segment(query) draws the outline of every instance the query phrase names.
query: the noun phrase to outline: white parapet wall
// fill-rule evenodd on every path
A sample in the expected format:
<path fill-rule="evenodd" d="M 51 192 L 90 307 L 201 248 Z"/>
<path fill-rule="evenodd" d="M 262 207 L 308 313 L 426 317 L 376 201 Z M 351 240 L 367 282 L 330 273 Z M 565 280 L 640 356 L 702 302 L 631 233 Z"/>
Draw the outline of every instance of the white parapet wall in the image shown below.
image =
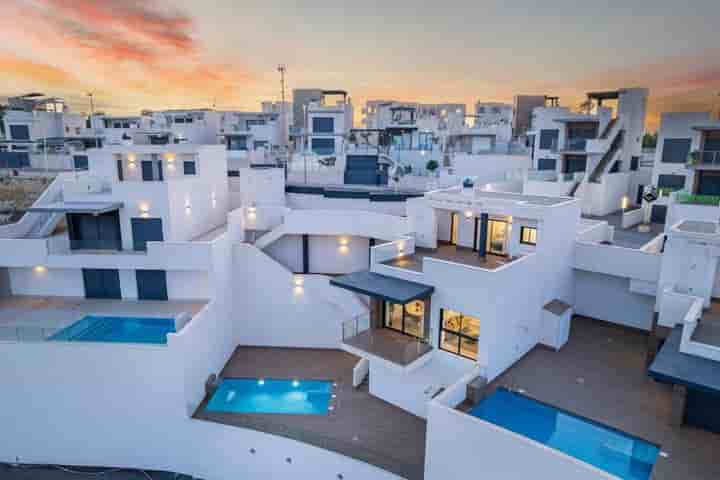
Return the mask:
<path fill-rule="evenodd" d="M 0 342 L 0 357 L 15 359 L 11 362 L 0 362 L 0 376 L 4 384 L 0 414 L 0 462 L 129 468 L 171 471 L 209 480 L 287 478 L 348 478 L 366 480 L 400 480 L 398 476 L 363 462 L 297 441 L 252 430 L 192 419 L 191 415 L 204 395 L 204 383 L 207 376 L 220 371 L 235 345 L 233 318 L 220 314 L 211 307 L 201 312 L 176 335 L 171 335 L 167 346 L 69 342 Z"/>
<path fill-rule="evenodd" d="M 588 464 L 527 438 L 455 409 L 465 397 L 465 388 L 475 375 L 474 371 L 428 403 L 426 443 L 426 457 L 425 480 L 438 480 L 470 478 L 482 471 L 482 477 L 497 480 L 523 480 L 535 478 L 566 480 L 608 480 L 614 477 Z"/>

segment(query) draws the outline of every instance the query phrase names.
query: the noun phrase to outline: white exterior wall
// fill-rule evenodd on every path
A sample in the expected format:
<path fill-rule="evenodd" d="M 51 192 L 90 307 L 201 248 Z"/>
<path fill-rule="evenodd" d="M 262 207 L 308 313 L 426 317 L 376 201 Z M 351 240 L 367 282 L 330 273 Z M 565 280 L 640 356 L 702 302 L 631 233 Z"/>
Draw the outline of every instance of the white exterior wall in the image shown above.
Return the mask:
<path fill-rule="evenodd" d="M 637 294 L 630 291 L 630 279 L 598 273 L 576 270 L 575 275 L 575 297 L 574 310 L 576 314 L 609 322 L 648 331 L 651 329 L 655 302 L 655 296 Z"/>
<path fill-rule="evenodd" d="M 692 125 L 708 123 L 711 117 L 709 112 L 687 113 L 674 112 L 662 114 L 655 153 L 654 165 L 652 175 L 652 184 L 657 186 L 659 175 L 680 175 L 685 176 L 685 191 L 691 191 L 694 181 L 694 169 L 688 168 L 685 163 L 666 163 L 662 162 L 665 139 L 691 139 L 690 152 L 700 149 L 700 133 L 692 129 Z M 652 205 L 668 205 L 669 197 L 661 197 Z"/>

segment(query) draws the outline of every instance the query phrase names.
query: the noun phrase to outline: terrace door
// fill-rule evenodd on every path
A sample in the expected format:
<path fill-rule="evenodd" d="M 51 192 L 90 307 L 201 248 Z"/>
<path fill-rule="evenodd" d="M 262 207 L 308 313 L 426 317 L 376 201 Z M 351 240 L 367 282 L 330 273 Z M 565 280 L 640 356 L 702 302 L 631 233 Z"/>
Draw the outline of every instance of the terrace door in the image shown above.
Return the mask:
<path fill-rule="evenodd" d="M 488 225 L 487 252 L 492 254 L 505 256 L 507 253 L 507 238 L 509 230 L 507 221 L 498 220 L 489 220 Z"/>
<path fill-rule="evenodd" d="M 452 212 L 450 216 L 451 223 L 450 228 L 450 242 L 453 246 L 458 244 L 458 231 L 460 219 L 460 215 L 456 212 Z"/>
<path fill-rule="evenodd" d="M 109 299 L 121 299 L 121 290 L 118 270 L 112 269 L 82 269 L 83 279 L 86 298 Z"/>

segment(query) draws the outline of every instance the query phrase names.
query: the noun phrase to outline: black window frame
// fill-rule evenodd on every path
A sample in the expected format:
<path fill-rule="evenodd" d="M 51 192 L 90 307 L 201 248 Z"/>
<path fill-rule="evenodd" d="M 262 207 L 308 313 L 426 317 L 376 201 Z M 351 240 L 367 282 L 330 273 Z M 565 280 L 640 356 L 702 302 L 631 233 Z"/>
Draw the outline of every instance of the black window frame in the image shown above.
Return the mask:
<path fill-rule="evenodd" d="M 663 138 L 661 163 L 680 164 L 686 163 L 692 147 L 692 138 Z M 678 155 L 680 147 L 682 141 L 682 150 L 680 153 L 685 152 L 684 154 Z"/>
<path fill-rule="evenodd" d="M 537 227 L 527 226 L 521 226 L 520 231 L 520 238 L 519 243 L 525 245 L 533 246 L 537 246 Z M 536 238 L 535 242 L 525 241 L 523 240 L 524 236 L 524 233 L 529 230 L 534 230 L 535 232 L 535 238 Z"/>
<path fill-rule="evenodd" d="M 230 177 L 239 177 L 239 170 L 228 170 L 227 172 L 227 176 Z"/>
<path fill-rule="evenodd" d="M 196 161 L 192 160 L 186 160 L 184 161 L 183 162 L 183 174 L 186 175 L 193 175 L 191 176 L 197 175 Z"/>
<path fill-rule="evenodd" d="M 438 342 L 438 348 L 443 351 L 456 355 L 462 358 L 474 361 L 477 361 L 477 355 L 479 352 L 479 348 L 474 357 L 470 357 L 462 354 L 462 348 L 461 339 L 473 340 L 479 344 L 479 337 L 473 337 L 462 333 L 462 320 L 458 331 L 450 330 L 445 328 L 444 316 L 447 309 L 441 308 L 440 311 L 440 320 Z M 455 351 L 444 348 L 442 340 L 443 332 L 458 336 L 458 344 L 457 351 Z M 462 314 L 458 311 L 454 310 L 462 316 L 475 319 L 479 322 L 481 321 L 474 317 Z"/>
<path fill-rule="evenodd" d="M 313 117 L 312 122 L 312 129 L 313 133 L 317 133 L 328 134 L 334 133 L 335 121 L 334 123 L 335 117 Z"/>

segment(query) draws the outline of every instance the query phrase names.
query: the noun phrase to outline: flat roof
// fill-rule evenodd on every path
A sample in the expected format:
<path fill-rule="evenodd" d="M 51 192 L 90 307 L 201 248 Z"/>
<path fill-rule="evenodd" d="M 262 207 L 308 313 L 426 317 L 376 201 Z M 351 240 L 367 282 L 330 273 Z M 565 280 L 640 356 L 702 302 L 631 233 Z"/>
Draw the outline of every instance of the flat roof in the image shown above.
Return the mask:
<path fill-rule="evenodd" d="M 331 279 L 330 284 L 337 287 L 374 297 L 381 298 L 396 303 L 405 304 L 414 300 L 431 297 L 435 287 L 383 275 L 368 271 L 361 271 Z"/>
<path fill-rule="evenodd" d="M 713 131 L 720 130 L 720 122 L 714 122 L 705 124 L 698 125 L 694 125 L 691 127 L 693 130 L 700 131 Z"/>
<path fill-rule="evenodd" d="M 709 359 L 683 353 L 679 351 L 682 333 L 682 326 L 676 326 L 670 334 L 648 370 L 649 376 L 658 380 L 675 384 L 679 384 L 714 393 L 720 392 L 720 363 Z"/>
<path fill-rule="evenodd" d="M 97 215 L 121 209 L 123 206 L 123 202 L 62 202 L 62 201 L 31 207 L 26 211 L 36 213 L 84 213 Z"/>

